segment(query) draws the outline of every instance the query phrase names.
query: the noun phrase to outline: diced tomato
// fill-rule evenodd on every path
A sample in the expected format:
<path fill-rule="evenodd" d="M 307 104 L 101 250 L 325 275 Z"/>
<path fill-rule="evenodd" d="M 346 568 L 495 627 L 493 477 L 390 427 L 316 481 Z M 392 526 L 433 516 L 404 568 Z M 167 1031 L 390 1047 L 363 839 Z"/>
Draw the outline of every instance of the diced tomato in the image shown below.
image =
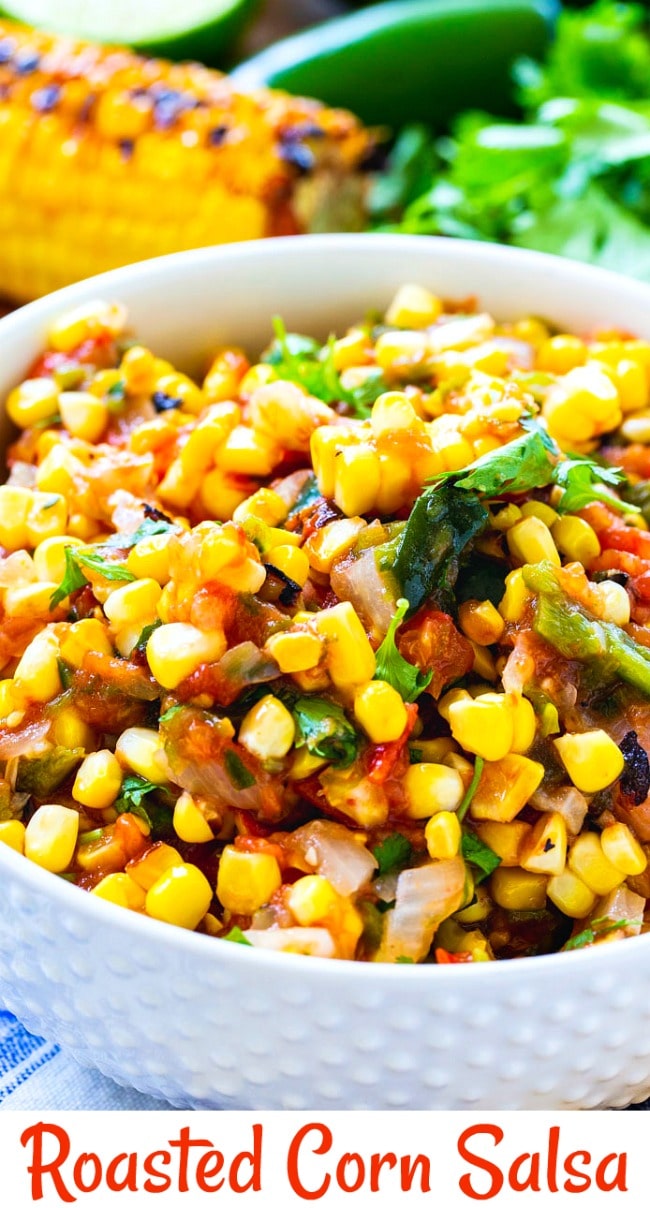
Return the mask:
<path fill-rule="evenodd" d="M 68 353 L 51 350 L 46 351 L 36 359 L 26 376 L 30 378 L 51 376 L 57 371 L 72 364 L 91 365 L 99 369 L 115 367 L 117 360 L 117 351 L 115 342 L 110 333 L 106 332 L 96 337 L 86 340 Z"/>
<path fill-rule="evenodd" d="M 633 580 L 633 590 L 638 599 L 645 603 L 650 603 L 650 568 Z"/>
<path fill-rule="evenodd" d="M 234 845 L 237 850 L 249 853 L 256 853 L 273 856 L 282 867 L 286 861 L 286 851 L 278 844 L 270 841 L 266 838 L 262 836 L 248 835 L 237 835 L 234 841 Z"/>
<path fill-rule="evenodd" d="M 650 533 L 636 528 L 624 527 L 611 527 L 598 533 L 602 549 L 613 549 L 630 553 L 650 561 Z"/>
<path fill-rule="evenodd" d="M 132 814 L 124 813 L 117 818 L 114 827 L 114 837 L 118 844 L 124 849 L 127 859 L 135 859 L 143 853 L 150 844 L 140 828 L 137 820 Z"/>
<path fill-rule="evenodd" d="M 648 568 L 648 562 L 634 554 L 614 549 L 606 549 L 590 566 L 590 571 L 620 571 L 633 577 L 643 574 Z"/>
<path fill-rule="evenodd" d="M 469 672 L 474 662 L 474 653 L 470 643 L 457 629 L 451 617 L 443 612 L 424 609 L 419 612 L 405 627 L 398 641 L 399 650 L 403 657 L 424 672 L 433 671 L 433 676 L 428 691 L 434 698 L 438 698 L 446 684 L 460 678 Z"/>
<path fill-rule="evenodd" d="M 369 780 L 376 784 L 383 784 L 395 770 L 405 751 L 408 739 L 413 729 L 418 714 L 417 705 L 407 703 L 406 708 L 408 716 L 407 724 L 400 738 L 391 742 L 374 745 L 370 751 L 370 760 L 367 774 Z"/>
<path fill-rule="evenodd" d="M 472 955 L 468 952 L 452 953 L 442 948 L 436 948 L 434 952 L 436 963 L 441 964 L 472 963 Z"/>
<path fill-rule="evenodd" d="M 602 455 L 612 464 L 620 467 L 628 474 L 633 474 L 645 479 L 650 478 L 650 447 L 642 444 L 632 444 L 622 449 L 610 447 L 606 447 L 601 450 Z"/>

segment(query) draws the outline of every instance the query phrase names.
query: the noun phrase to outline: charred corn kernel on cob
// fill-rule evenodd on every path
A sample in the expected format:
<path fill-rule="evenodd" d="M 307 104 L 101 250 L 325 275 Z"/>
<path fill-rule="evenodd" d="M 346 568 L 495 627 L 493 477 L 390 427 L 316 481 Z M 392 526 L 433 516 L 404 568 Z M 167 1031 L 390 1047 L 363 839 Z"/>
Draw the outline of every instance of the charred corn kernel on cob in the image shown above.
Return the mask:
<path fill-rule="evenodd" d="M 0 510 L 0 861 L 22 855 L 89 888 L 96 897 L 169 923 L 245 943 L 344 959 L 489 960 L 529 951 L 524 919 L 536 911 L 542 947 L 562 948 L 577 921 L 618 908 L 612 894 L 640 896 L 647 884 L 645 801 L 650 785 L 644 745 L 650 681 L 650 539 L 643 514 L 621 510 L 620 463 L 641 500 L 650 476 L 646 446 L 608 442 L 608 432 L 645 414 L 650 345 L 625 337 L 553 335 L 537 321 L 500 326 L 488 316 L 447 313 L 435 290 L 409 286 L 399 291 L 381 324 L 359 323 L 324 346 L 282 331 L 257 364 L 238 347 L 217 348 L 204 378 L 196 382 L 141 344 L 131 344 L 124 308 L 100 298 L 56 319 L 46 349 L 12 392 L 7 407 L 17 431 Z M 586 940 L 604 943 L 609 931 L 586 924 Z M 639 930 L 638 910 L 624 934 Z"/>

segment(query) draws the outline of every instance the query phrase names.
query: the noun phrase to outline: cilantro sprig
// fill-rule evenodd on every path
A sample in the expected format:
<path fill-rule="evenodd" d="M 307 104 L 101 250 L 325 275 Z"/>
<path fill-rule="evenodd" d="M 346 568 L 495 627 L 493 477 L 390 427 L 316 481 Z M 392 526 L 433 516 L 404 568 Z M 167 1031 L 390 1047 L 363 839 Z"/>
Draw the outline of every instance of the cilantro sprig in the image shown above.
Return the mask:
<path fill-rule="evenodd" d="M 626 927 L 635 925 L 634 920 L 623 919 L 612 921 L 605 916 L 595 920 L 581 932 L 569 939 L 564 946 L 564 951 L 577 949 L 591 944 L 601 937 Z"/>
<path fill-rule="evenodd" d="M 360 386 L 350 389 L 343 387 L 334 359 L 334 337 L 330 337 L 326 344 L 322 345 L 312 338 L 294 333 L 288 333 L 282 319 L 277 315 L 273 320 L 275 340 L 263 359 L 274 368 L 281 379 L 293 382 L 307 390 L 312 396 L 326 403 L 345 402 L 357 418 L 367 418 L 374 402 L 388 387 L 381 370 L 374 370 Z"/>
<path fill-rule="evenodd" d="M 388 873 L 400 871 L 408 865 L 413 855 L 413 847 L 407 837 L 398 832 L 389 835 L 379 844 L 373 848 L 373 854 L 378 864 L 377 877 Z"/>
<path fill-rule="evenodd" d="M 501 863 L 501 859 L 479 837 L 474 831 L 466 830 L 463 834 L 461 844 L 461 853 L 466 862 L 474 866 L 479 871 L 473 875 L 475 884 L 479 884 L 489 876 Z"/>
<path fill-rule="evenodd" d="M 328 760 L 342 768 L 348 767 L 355 759 L 359 751 L 360 738 L 354 727 L 348 720 L 342 708 L 334 702 L 317 696 L 300 696 L 292 703 L 291 707 L 296 727 L 295 748 L 306 746 L 310 753 Z"/>
<path fill-rule="evenodd" d="M 90 581 L 84 572 L 85 569 L 93 571 L 106 580 L 113 581 L 131 582 L 137 577 L 121 563 L 108 560 L 98 552 L 91 552 L 80 548 L 67 546 L 64 551 L 66 567 L 64 577 L 59 586 L 50 598 L 49 609 L 53 610 L 64 600 L 78 590 L 88 585 Z"/>
<path fill-rule="evenodd" d="M 387 682 L 399 692 L 405 702 L 414 702 L 429 685 L 433 676 L 433 670 L 425 673 L 405 659 L 398 650 L 395 639 L 396 632 L 409 610 L 409 602 L 405 597 L 397 600 L 397 610 L 390 623 L 387 633 L 376 653 L 376 665 L 375 678 Z"/>

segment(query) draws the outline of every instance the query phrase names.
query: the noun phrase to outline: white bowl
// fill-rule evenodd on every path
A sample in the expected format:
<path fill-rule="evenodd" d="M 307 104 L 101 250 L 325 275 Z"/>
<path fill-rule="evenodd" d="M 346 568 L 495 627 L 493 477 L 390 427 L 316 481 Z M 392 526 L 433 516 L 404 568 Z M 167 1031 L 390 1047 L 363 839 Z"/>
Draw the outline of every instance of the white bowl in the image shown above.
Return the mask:
<path fill-rule="evenodd" d="M 650 1095 L 650 936 L 571 953 L 491 964 L 412 967 L 358 964 L 254 951 L 160 924 L 95 899 L 0 846 L 0 999 L 34 1031 L 62 1044 L 83 1063 L 179 1106 L 273 1108 L 540 1108 L 622 1106 Z M 39 351 L 49 319 L 82 299 L 100 296 L 124 301 L 139 338 L 182 367 L 193 368 L 220 342 L 233 341 L 258 351 L 268 342 L 272 314 L 282 314 L 288 327 L 322 336 L 387 303 L 400 283 L 415 280 L 452 299 L 474 295 L 501 319 L 537 313 L 576 333 L 613 324 L 650 338 L 650 289 L 630 280 L 550 257 L 493 246 L 422 238 L 342 235 L 273 241 L 190 252 L 129 267 L 58 292 L 0 321 L 0 396 L 18 380 Z"/>

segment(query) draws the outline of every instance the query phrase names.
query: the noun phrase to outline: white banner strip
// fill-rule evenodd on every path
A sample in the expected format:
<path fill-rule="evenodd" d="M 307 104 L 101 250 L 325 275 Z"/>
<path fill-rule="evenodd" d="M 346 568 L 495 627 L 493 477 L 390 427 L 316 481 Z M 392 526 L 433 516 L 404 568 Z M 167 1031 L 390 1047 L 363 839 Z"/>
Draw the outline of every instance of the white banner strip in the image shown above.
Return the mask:
<path fill-rule="evenodd" d="M 650 1148 L 646 1113 L 575 1113 L 326 1113 L 172 1112 L 165 1114 L 95 1112 L 47 1114 L 7 1112 L 0 1119 L 0 1164 L 3 1208 L 76 1204 L 97 1208 L 123 1204 L 135 1208 L 175 1208 L 207 1204 L 289 1208 L 313 1203 L 328 1208 L 399 1208 L 409 1205 L 445 1208 L 482 1203 L 501 1206 L 623 1205 L 645 1208 L 650 1204 Z"/>

